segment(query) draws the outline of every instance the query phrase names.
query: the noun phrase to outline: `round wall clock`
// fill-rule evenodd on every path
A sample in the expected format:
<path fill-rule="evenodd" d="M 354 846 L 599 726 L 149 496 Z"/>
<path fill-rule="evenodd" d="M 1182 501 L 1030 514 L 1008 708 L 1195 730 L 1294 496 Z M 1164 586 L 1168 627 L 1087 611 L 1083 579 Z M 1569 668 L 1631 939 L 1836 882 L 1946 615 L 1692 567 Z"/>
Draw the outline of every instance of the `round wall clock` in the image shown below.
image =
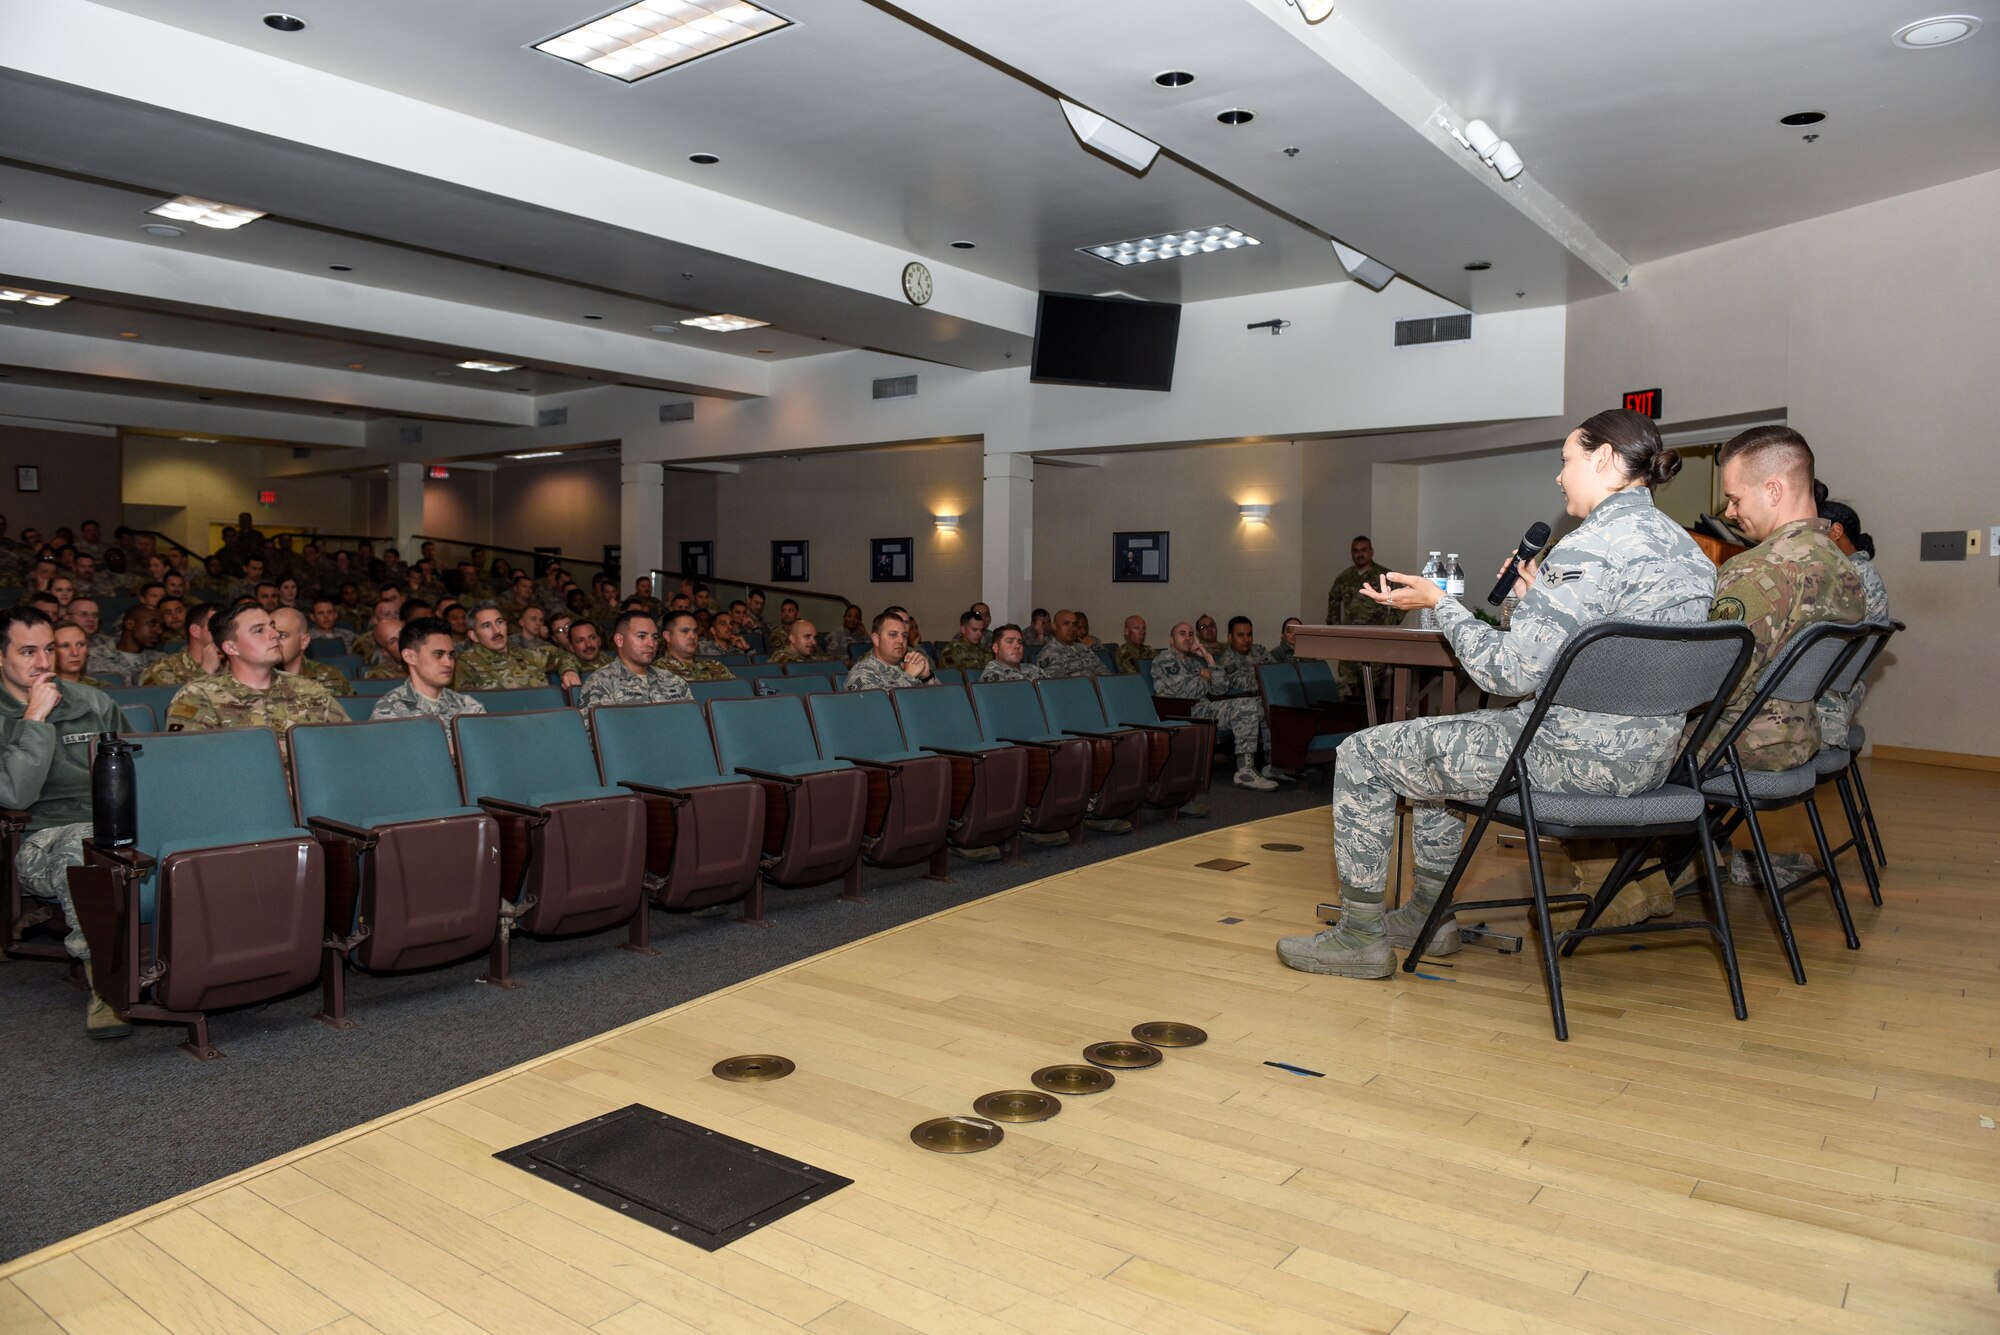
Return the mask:
<path fill-rule="evenodd" d="M 902 271 L 902 290 L 907 299 L 913 304 L 920 306 L 925 305 L 931 300 L 933 293 L 933 282 L 931 273 L 923 263 L 914 261 L 907 264 Z"/>

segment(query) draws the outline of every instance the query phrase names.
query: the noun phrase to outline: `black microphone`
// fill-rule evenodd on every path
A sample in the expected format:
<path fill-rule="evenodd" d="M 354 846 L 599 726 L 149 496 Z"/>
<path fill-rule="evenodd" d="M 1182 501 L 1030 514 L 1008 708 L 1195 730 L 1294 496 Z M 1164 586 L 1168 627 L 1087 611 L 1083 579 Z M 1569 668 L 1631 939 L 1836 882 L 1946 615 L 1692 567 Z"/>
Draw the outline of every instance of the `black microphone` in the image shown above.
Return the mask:
<path fill-rule="evenodd" d="M 1517 566 L 1530 560 L 1542 551 L 1550 537 L 1551 530 L 1547 523 L 1537 522 L 1527 530 L 1515 553 L 1508 561 L 1487 600 L 1490 606 L 1499 606 L 1511 591 L 1516 577 Z"/>

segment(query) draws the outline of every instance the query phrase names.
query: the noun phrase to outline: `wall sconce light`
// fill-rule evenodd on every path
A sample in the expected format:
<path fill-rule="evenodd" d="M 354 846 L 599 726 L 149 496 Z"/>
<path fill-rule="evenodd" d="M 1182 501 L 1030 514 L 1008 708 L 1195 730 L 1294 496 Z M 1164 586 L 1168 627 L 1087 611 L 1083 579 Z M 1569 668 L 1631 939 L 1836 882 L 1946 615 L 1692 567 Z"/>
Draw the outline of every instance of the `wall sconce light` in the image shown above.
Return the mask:
<path fill-rule="evenodd" d="M 1260 526 L 1267 524 L 1269 515 L 1272 508 L 1271 504 L 1240 504 L 1239 509 L 1239 515 L 1243 522 Z"/>
<path fill-rule="evenodd" d="M 954 534 L 958 531 L 961 516 L 957 514 L 945 514 L 941 513 L 934 515 L 934 520 L 937 531 L 941 533 Z"/>

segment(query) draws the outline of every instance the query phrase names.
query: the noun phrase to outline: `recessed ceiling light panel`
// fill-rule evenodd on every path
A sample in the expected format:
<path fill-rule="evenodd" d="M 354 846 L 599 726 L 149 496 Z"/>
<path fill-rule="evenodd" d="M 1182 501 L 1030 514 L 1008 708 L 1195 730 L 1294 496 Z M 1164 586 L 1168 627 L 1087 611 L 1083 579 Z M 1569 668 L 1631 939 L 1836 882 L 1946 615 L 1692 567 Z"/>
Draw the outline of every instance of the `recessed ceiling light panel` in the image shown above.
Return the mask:
<path fill-rule="evenodd" d="M 220 230 L 234 230 L 265 216 L 266 212 L 189 196 L 180 196 L 147 211 L 152 215 Z"/>
<path fill-rule="evenodd" d="M 690 0 L 644 0 L 536 44 L 535 49 L 629 83 L 790 25 L 790 21 L 747 0 L 695 3 Z"/>
<path fill-rule="evenodd" d="M 71 299 L 68 294 L 57 294 L 20 288 L 0 287 L 0 301 L 21 303 L 32 306 L 50 307 L 58 305 Z"/>
<path fill-rule="evenodd" d="M 307 26 L 306 20 L 288 13 L 275 12 L 266 14 L 261 18 L 264 25 L 277 31 L 288 33 L 292 33 L 304 30 Z"/>
<path fill-rule="evenodd" d="M 1124 266 L 1260 245 L 1258 239 L 1223 225 L 1206 228 L 1160 234 L 1113 243 L 1078 248 L 1084 253 Z"/>
<path fill-rule="evenodd" d="M 1960 42 L 1977 33 L 1982 25 L 1981 18 L 1970 15 L 1945 15 L 1920 20 L 1898 29 L 1891 37 L 1895 44 L 1906 49 L 1925 50 Z"/>
<path fill-rule="evenodd" d="M 1243 108 L 1229 108 L 1217 114 L 1216 119 L 1219 123 L 1229 126 L 1236 126 L 1246 124 L 1255 119 L 1256 112 Z"/>
<path fill-rule="evenodd" d="M 682 325 L 698 328 L 712 332 L 727 333 L 752 328 L 768 326 L 768 322 L 730 314 L 717 314 L 712 316 L 694 317 L 680 321 Z"/>
<path fill-rule="evenodd" d="M 506 454 L 505 458 L 512 460 L 530 460 L 554 457 L 558 457 L 562 452 L 557 450 L 548 450 Z"/>
<path fill-rule="evenodd" d="M 1818 111 L 1808 111 L 1788 114 L 1780 118 L 1779 124 L 1794 127 L 1812 125 L 1822 122 L 1827 118 L 1826 113 Z"/>
<path fill-rule="evenodd" d="M 456 364 L 458 368 L 491 373 L 502 373 L 521 369 L 519 365 L 492 361 L 474 359 L 462 361 Z"/>
<path fill-rule="evenodd" d="M 1195 75 L 1189 72 L 1180 70 L 1168 70 L 1155 75 L 1154 82 L 1159 86 L 1171 88 L 1183 87 L 1195 81 Z"/>

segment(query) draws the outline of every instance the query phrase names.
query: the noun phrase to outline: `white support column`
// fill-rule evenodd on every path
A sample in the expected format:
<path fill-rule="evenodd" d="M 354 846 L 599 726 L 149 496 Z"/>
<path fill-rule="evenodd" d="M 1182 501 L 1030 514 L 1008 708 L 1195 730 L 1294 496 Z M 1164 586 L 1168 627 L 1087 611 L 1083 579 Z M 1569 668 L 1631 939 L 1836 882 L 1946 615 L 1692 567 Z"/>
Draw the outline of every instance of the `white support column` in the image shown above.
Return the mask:
<path fill-rule="evenodd" d="M 984 481 L 982 527 L 982 594 L 993 610 L 995 625 L 1012 622 L 1024 625 L 1032 609 L 1033 458 L 1025 454 L 988 452 L 984 457 Z"/>
<path fill-rule="evenodd" d="M 388 532 L 406 562 L 415 564 L 419 551 L 417 535 L 424 531 L 424 494 L 426 465 L 420 462 L 396 462 L 389 466 L 388 511 Z"/>
<path fill-rule="evenodd" d="M 621 467 L 621 593 L 629 594 L 639 576 L 650 572 L 664 563 L 665 518 L 664 467 L 658 463 L 623 463 Z"/>

